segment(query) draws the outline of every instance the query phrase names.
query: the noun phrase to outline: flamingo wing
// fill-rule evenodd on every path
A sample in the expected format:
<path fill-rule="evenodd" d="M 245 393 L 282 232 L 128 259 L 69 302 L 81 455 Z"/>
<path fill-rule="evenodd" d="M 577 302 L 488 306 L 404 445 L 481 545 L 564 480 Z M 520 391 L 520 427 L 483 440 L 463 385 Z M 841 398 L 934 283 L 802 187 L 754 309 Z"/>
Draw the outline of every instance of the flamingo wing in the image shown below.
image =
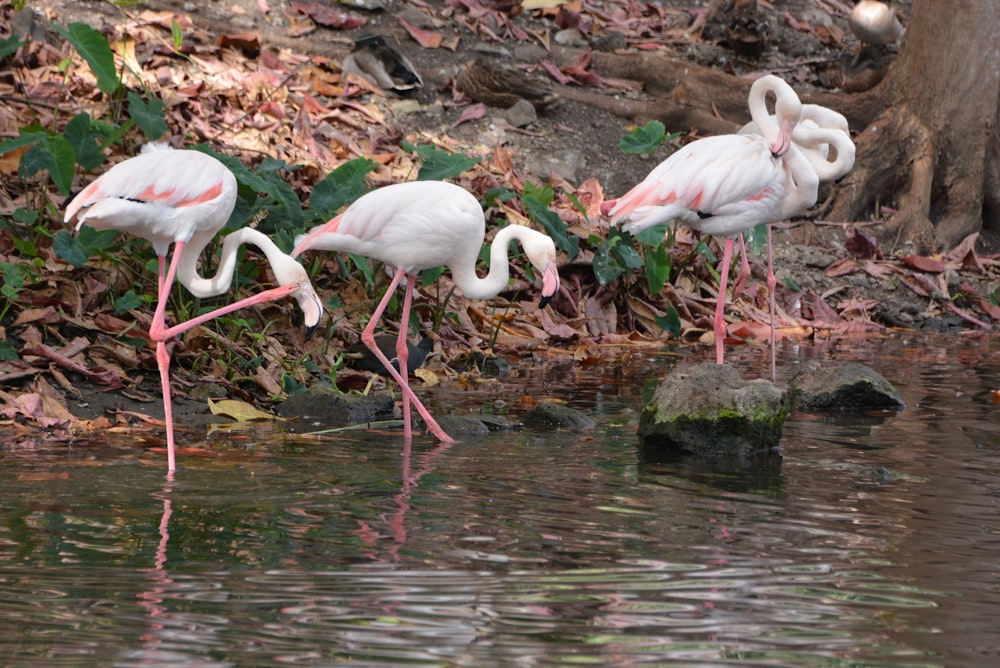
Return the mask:
<path fill-rule="evenodd" d="M 296 238 L 294 257 L 308 249 L 337 250 L 361 254 L 381 261 L 410 273 L 432 267 L 450 265 L 456 257 L 467 255 L 477 256 L 485 233 L 485 223 L 482 209 L 475 197 L 461 187 L 438 181 L 418 181 L 387 186 L 370 192 L 355 201 L 344 213 Z"/>
<path fill-rule="evenodd" d="M 197 151 L 155 148 L 116 165 L 78 194 L 66 209 L 65 222 L 77 221 L 76 227 L 86 224 L 97 229 L 113 229 L 133 234 L 151 241 L 160 255 L 172 241 L 189 241 L 195 233 L 215 233 L 224 226 L 235 203 L 237 186 L 234 175 L 215 158 Z"/>
<path fill-rule="evenodd" d="M 632 233 L 676 219 L 694 227 L 707 231 L 704 221 L 717 216 L 731 216 L 746 208 L 753 209 L 772 200 L 775 184 L 781 180 L 781 160 L 772 157 L 767 141 L 756 135 L 720 135 L 699 140 L 684 147 L 658 166 L 640 183 L 622 197 L 610 211 L 612 225 L 624 221 L 623 229 Z M 711 233 L 732 234 L 727 229 Z"/>

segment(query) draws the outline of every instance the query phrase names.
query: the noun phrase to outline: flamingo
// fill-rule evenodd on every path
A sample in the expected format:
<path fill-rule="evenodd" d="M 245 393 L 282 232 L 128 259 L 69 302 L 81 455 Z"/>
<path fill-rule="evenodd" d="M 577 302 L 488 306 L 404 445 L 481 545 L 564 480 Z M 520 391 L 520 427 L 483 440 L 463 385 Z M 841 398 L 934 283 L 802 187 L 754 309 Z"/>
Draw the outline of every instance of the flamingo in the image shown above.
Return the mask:
<path fill-rule="evenodd" d="M 817 174 L 821 183 L 835 181 L 843 177 L 852 169 L 855 160 L 856 148 L 850 136 L 849 124 L 844 116 L 836 111 L 820 105 L 803 103 L 800 121 L 792 131 L 792 140 L 804 155 Z M 763 134 L 753 120 L 738 129 L 737 134 Z M 835 158 L 831 162 L 829 154 L 831 146 L 835 151 Z M 771 115 L 772 121 L 776 122 L 775 115 Z"/>
<path fill-rule="evenodd" d="M 316 327 L 322 313 L 322 304 L 301 264 L 281 251 L 265 234 L 250 228 L 243 228 L 227 236 L 223 242 L 219 267 L 215 276 L 206 279 L 198 273 L 197 262 L 202 251 L 227 222 L 236 202 L 237 184 L 232 172 L 216 158 L 195 150 L 175 150 L 163 142 L 145 145 L 140 154 L 116 165 L 81 191 L 69 204 L 65 213 L 65 223 L 75 222 L 77 231 L 83 224 L 99 230 L 115 230 L 129 233 L 151 242 L 158 259 L 158 281 L 157 304 L 148 335 L 156 344 L 156 356 L 162 387 L 168 458 L 168 478 L 172 478 L 176 464 L 169 376 L 170 355 L 165 342 L 198 325 L 241 308 L 293 295 L 303 311 L 306 328 Z M 266 255 L 279 286 L 259 293 L 170 327 L 165 324 L 166 305 L 175 277 L 196 297 L 205 298 L 225 293 L 231 285 L 240 246 L 247 243 L 255 245 Z M 168 269 L 166 259 L 171 242 L 175 245 Z"/>
<path fill-rule="evenodd" d="M 771 224 L 802 213 L 816 203 L 819 178 L 807 159 L 793 141 L 793 132 L 799 121 L 803 107 L 793 89 L 779 77 L 766 75 L 753 83 L 748 98 L 751 116 L 762 134 L 729 134 L 703 138 L 683 147 L 653 169 L 645 179 L 620 198 L 602 202 L 601 211 L 626 231 L 634 234 L 646 228 L 675 220 L 702 232 L 725 237 L 714 325 L 717 364 L 724 364 L 724 305 L 734 237 L 760 224 Z M 769 244 L 768 284 L 771 294 L 772 379 L 775 375 L 774 338 L 774 278 L 772 264 L 773 255 Z M 766 99 L 769 92 L 776 96 L 774 119 L 767 112 Z M 800 129 L 800 136 L 810 147 L 817 144 L 816 138 Z"/>
<path fill-rule="evenodd" d="M 409 387 L 407 376 L 396 370 L 407 368 L 407 330 L 416 275 L 421 270 L 447 265 L 457 287 L 470 299 L 491 299 L 504 289 L 509 280 L 508 247 L 512 241 L 519 241 L 526 256 L 541 278 L 542 287 L 540 304 L 543 308 L 559 289 L 555 244 L 547 235 L 521 225 L 511 224 L 497 231 L 490 249 L 489 273 L 481 279 L 476 272 L 476 264 L 485 237 L 485 216 L 477 199 L 462 187 L 442 181 L 417 181 L 386 186 L 365 194 L 338 216 L 296 238 L 292 256 L 296 257 L 306 250 L 336 250 L 360 254 L 381 261 L 394 270 L 393 278 L 360 338 L 401 388 L 403 396 L 404 439 L 411 438 L 410 404 L 416 407 L 429 432 L 442 442 L 450 443 L 454 440 L 445 433 Z M 406 282 L 400 328 L 396 342 L 397 366 L 393 365 L 377 345 L 375 328 L 396 289 L 405 278 Z"/>
<path fill-rule="evenodd" d="M 851 12 L 849 19 L 849 24 L 852 30 L 861 42 L 876 45 L 882 45 L 894 43 L 902 37 L 904 29 L 894 8 L 879 0 L 859 0 Z"/>

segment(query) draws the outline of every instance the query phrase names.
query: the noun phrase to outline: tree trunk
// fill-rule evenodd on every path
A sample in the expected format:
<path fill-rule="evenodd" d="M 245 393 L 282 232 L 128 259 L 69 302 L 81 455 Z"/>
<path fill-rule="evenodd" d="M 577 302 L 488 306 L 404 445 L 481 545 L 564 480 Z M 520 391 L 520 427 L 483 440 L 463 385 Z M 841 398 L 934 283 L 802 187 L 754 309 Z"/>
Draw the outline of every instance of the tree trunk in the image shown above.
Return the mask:
<path fill-rule="evenodd" d="M 856 166 L 837 192 L 830 219 L 851 221 L 871 211 L 879 203 L 894 205 L 898 209 L 881 232 L 882 240 L 925 248 L 950 248 L 972 233 L 984 231 L 983 240 L 995 243 L 1000 239 L 1000 186 L 997 157 L 1000 104 L 1000 1 L 956 0 L 945 3 L 932 0 L 914 0 L 912 15 L 899 54 L 883 83 L 863 95 L 883 101 L 883 112 L 855 138 L 858 147 Z"/>
<path fill-rule="evenodd" d="M 903 244 L 922 250 L 950 248 L 972 233 L 981 232 L 981 245 L 990 251 L 1000 249 L 1000 0 L 914 0 L 910 20 L 899 51 L 885 79 L 872 90 L 857 94 L 833 93 L 803 95 L 803 101 L 823 104 L 844 113 L 856 133 L 857 155 L 854 169 L 835 190 L 828 220 L 849 221 L 872 218 L 883 211 L 895 212 L 877 234 L 890 249 Z M 643 80 L 651 101 L 622 100 L 589 90 L 567 90 L 564 95 L 640 122 L 656 117 L 673 130 L 696 129 L 704 133 L 731 132 L 747 120 L 746 96 L 751 82 L 679 59 L 668 59 L 650 54 L 623 55 L 594 53 L 593 65 L 602 75 Z M 568 62 L 577 58 L 576 54 L 563 57 Z"/>

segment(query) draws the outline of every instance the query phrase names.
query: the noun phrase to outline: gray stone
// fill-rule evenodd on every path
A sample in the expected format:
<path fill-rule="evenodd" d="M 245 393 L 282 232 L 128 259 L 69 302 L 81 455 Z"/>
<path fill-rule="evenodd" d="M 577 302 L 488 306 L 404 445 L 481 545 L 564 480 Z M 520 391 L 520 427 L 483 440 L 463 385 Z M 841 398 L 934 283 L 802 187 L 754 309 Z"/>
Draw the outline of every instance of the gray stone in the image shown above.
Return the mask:
<path fill-rule="evenodd" d="M 722 468 L 733 469 L 754 465 L 779 463 L 778 449 L 783 423 L 790 411 L 790 395 L 764 379 L 745 381 L 732 366 L 704 363 L 675 368 L 657 389 L 651 402 L 642 411 L 638 431 L 640 446 L 647 461 L 664 461 L 689 457 L 718 462 Z"/>
<path fill-rule="evenodd" d="M 328 426 L 338 427 L 394 419 L 394 400 L 387 394 L 370 395 L 346 394 L 318 385 L 313 385 L 307 391 L 293 395 L 277 406 L 276 411 L 281 417 L 297 417 L 305 424 L 316 422 Z"/>
<path fill-rule="evenodd" d="M 457 440 L 466 440 L 476 438 L 482 438 L 489 435 L 489 427 L 479 418 L 474 416 L 454 415 L 442 415 L 435 418 L 440 426 L 448 435 Z"/>
<path fill-rule="evenodd" d="M 581 412 L 563 405 L 551 402 L 542 402 L 526 414 L 523 421 L 525 426 L 532 429 L 544 430 L 565 429 L 576 431 L 586 431 L 595 427 L 596 423 L 593 419 Z"/>
<path fill-rule="evenodd" d="M 800 371 L 790 382 L 791 389 L 797 396 L 798 408 L 810 410 L 855 411 L 887 409 L 900 410 L 905 408 L 905 402 L 892 384 L 874 370 L 864 364 L 856 363 L 830 367 L 813 362 Z"/>
<path fill-rule="evenodd" d="M 509 108 L 503 112 L 505 119 L 514 127 L 522 128 L 537 122 L 537 113 L 535 107 L 527 100 L 522 98 Z"/>

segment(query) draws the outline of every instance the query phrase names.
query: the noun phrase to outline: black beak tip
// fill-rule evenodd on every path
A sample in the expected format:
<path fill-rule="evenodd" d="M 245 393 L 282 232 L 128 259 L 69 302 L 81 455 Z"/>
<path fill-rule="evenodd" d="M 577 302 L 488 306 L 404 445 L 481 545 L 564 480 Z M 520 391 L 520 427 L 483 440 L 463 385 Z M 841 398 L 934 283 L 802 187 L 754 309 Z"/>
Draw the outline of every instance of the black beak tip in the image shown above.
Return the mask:
<path fill-rule="evenodd" d="M 539 304 L 539 308 L 544 308 L 548 305 L 552 298 L 551 294 L 548 296 L 544 296 L 540 299 Z"/>
<path fill-rule="evenodd" d="M 304 338 L 306 341 L 310 341 L 317 328 L 315 324 L 314 326 L 306 326 L 304 329 Z"/>

